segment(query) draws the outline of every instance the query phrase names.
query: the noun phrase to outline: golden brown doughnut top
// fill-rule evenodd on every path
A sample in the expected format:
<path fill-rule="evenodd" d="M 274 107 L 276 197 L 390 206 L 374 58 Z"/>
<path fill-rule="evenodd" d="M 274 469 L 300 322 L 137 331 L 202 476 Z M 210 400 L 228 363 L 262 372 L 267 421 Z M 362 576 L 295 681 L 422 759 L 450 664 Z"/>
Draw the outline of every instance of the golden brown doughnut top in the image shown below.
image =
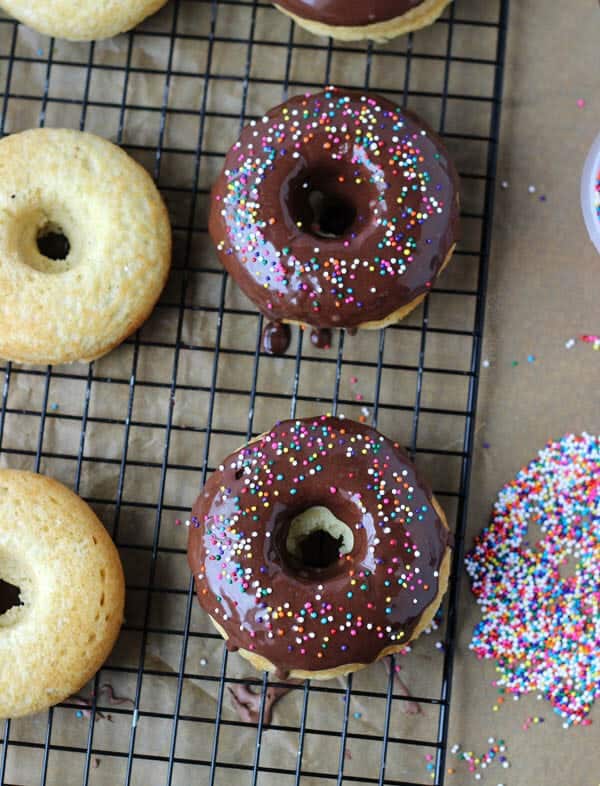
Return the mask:
<path fill-rule="evenodd" d="M 227 458 L 206 484 L 192 511 L 188 556 L 201 605 L 227 633 L 230 647 L 245 649 L 267 658 L 282 672 L 331 669 L 348 663 L 372 663 L 387 645 L 407 643 L 422 614 L 437 596 L 440 566 L 449 543 L 449 532 L 434 509 L 431 492 L 400 447 L 373 429 L 350 420 L 323 416 L 279 423 L 269 432 Z M 349 553 L 338 552 L 326 568 L 297 562 L 287 550 L 287 537 L 292 519 L 313 506 L 324 506 L 351 529 L 355 540 Z"/>
<path fill-rule="evenodd" d="M 285 10 L 302 18 L 333 26 L 339 26 L 358 27 L 394 19 L 422 4 L 424 0 L 277 0 L 277 4 Z"/>
<path fill-rule="evenodd" d="M 297 96 L 246 127 L 226 157 L 225 166 L 213 190 L 210 229 L 224 267 L 270 321 L 295 321 L 318 327 L 352 327 L 383 320 L 428 290 L 456 241 L 458 217 L 458 177 L 440 140 L 418 117 L 379 96 L 329 88 L 321 94 Z"/>

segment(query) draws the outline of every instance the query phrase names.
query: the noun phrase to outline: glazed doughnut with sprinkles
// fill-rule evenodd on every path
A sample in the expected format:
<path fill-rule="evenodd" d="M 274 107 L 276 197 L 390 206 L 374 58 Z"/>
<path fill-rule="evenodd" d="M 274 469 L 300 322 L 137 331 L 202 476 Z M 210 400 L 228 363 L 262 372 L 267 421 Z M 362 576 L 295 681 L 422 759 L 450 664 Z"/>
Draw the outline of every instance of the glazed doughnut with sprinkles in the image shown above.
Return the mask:
<path fill-rule="evenodd" d="M 259 668 L 277 671 L 281 676 L 325 678 L 353 671 L 405 646 L 431 623 L 447 586 L 450 560 L 450 536 L 442 510 L 399 445 L 367 426 L 345 419 L 322 416 L 315 418 L 282 422 L 226 459 L 210 479 L 193 508 L 188 554 L 200 602 L 233 649 L 237 650 Z"/>
<path fill-rule="evenodd" d="M 439 137 L 417 116 L 380 96 L 331 88 L 322 93 L 297 96 L 249 124 L 228 153 L 223 171 L 214 186 L 209 227 L 223 265 L 269 320 L 303 323 L 319 328 L 332 327 L 379 328 L 399 320 L 420 303 L 451 256 L 456 243 L 459 208 L 457 174 Z"/>

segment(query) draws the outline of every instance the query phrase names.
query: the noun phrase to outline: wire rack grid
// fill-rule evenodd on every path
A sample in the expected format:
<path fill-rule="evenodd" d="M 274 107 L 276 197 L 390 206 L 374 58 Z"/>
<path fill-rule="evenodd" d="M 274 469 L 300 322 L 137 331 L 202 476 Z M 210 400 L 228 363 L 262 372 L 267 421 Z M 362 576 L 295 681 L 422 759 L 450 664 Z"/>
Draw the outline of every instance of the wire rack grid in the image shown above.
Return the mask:
<path fill-rule="evenodd" d="M 435 26 L 388 44 L 340 44 L 305 34 L 269 4 L 255 0 L 175 0 L 136 30 L 107 43 L 74 44 L 45 38 L 0 16 L 0 134 L 38 125 L 66 126 L 99 132 L 121 144 L 153 173 L 171 211 L 175 245 L 173 275 L 150 322 L 115 352 L 94 364 L 39 368 L 1 365 L 0 454 L 1 463 L 50 473 L 75 488 L 98 511 L 121 551 L 128 585 L 127 620 L 115 651 L 88 691 L 89 711 L 72 700 L 32 719 L 5 722 L 0 729 L 0 786 L 39 784 L 262 784 L 373 784 L 399 786 L 444 782 L 460 565 L 472 458 L 509 0 L 457 0 Z M 437 654 L 423 648 L 384 673 L 370 669 L 341 681 L 296 685 L 269 723 L 243 723 L 228 702 L 228 687 L 244 683 L 254 685 L 264 706 L 269 677 L 249 673 L 227 651 L 196 605 L 185 559 L 185 528 L 174 526 L 221 457 L 280 418 L 326 411 L 365 418 L 402 442 L 429 477 L 456 533 L 454 568 Z M 423 114 L 445 137 L 462 178 L 463 237 L 454 261 L 422 307 L 397 327 L 350 338 L 340 331 L 330 351 L 315 350 L 300 330 L 284 358 L 269 358 L 261 350 L 262 319 L 219 267 L 205 230 L 210 186 L 241 126 L 287 96 L 331 83 L 383 93 Z M 415 680 L 411 686 L 423 711 L 416 719 L 403 712 L 410 701 L 393 676 L 400 667 Z M 105 683 L 132 701 L 113 707 Z"/>

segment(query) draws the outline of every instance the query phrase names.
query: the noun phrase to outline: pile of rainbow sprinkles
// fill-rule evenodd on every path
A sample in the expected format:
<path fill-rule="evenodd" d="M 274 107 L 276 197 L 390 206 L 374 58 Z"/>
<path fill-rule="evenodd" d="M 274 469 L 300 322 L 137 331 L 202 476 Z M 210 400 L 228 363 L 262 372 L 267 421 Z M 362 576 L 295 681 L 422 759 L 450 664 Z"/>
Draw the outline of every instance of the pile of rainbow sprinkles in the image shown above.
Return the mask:
<path fill-rule="evenodd" d="M 548 443 L 538 456 L 502 489 L 494 506 L 491 524 L 478 536 L 466 563 L 473 591 L 482 610 L 482 620 L 475 628 L 471 648 L 481 658 L 494 658 L 497 663 L 497 684 L 515 695 L 536 692 L 549 700 L 566 727 L 576 724 L 590 725 L 588 716 L 595 699 L 600 698 L 600 438 L 583 433 Z"/>

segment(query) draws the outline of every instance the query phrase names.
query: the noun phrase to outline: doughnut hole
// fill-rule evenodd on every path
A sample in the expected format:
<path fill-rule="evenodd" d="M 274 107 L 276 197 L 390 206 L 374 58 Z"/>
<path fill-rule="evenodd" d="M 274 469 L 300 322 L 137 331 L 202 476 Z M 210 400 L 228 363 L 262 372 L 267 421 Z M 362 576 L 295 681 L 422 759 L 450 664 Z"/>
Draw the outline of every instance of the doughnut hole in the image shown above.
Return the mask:
<path fill-rule="evenodd" d="M 1 579 L 0 580 L 0 617 L 13 608 L 23 605 L 20 598 L 20 587 L 14 585 Z"/>
<path fill-rule="evenodd" d="M 23 569 L 22 565 L 2 551 L 0 551 L 0 630 L 14 625 L 21 621 L 31 600 L 32 588 L 32 581 L 27 571 Z"/>
<path fill-rule="evenodd" d="M 73 248 L 81 246 L 75 222 L 71 218 L 70 212 L 60 206 L 53 206 L 52 208 L 27 206 L 16 213 L 8 231 L 7 246 L 12 249 L 21 263 L 39 272 L 53 275 L 65 273 L 75 267 L 78 262 L 78 257 Z"/>
<path fill-rule="evenodd" d="M 351 527 L 339 518 L 328 507 L 316 505 L 297 512 L 282 525 L 279 551 L 285 568 L 294 575 L 310 578 L 324 578 L 336 575 L 344 570 L 345 556 L 353 553 L 358 544 Z"/>
<path fill-rule="evenodd" d="M 67 259 L 70 252 L 70 243 L 60 226 L 49 222 L 47 225 L 39 230 L 37 236 L 37 246 L 40 254 L 50 260 L 55 261 L 63 261 Z"/>
<path fill-rule="evenodd" d="M 317 168 L 304 168 L 298 173 L 294 174 L 283 184 L 282 195 L 285 209 L 291 221 L 297 229 L 316 238 L 333 239 L 347 239 L 355 237 L 363 226 L 368 223 L 369 210 L 365 210 L 365 205 L 371 207 L 377 198 L 377 190 L 370 181 L 370 174 L 360 166 L 341 160 L 334 166 L 324 166 Z"/>

